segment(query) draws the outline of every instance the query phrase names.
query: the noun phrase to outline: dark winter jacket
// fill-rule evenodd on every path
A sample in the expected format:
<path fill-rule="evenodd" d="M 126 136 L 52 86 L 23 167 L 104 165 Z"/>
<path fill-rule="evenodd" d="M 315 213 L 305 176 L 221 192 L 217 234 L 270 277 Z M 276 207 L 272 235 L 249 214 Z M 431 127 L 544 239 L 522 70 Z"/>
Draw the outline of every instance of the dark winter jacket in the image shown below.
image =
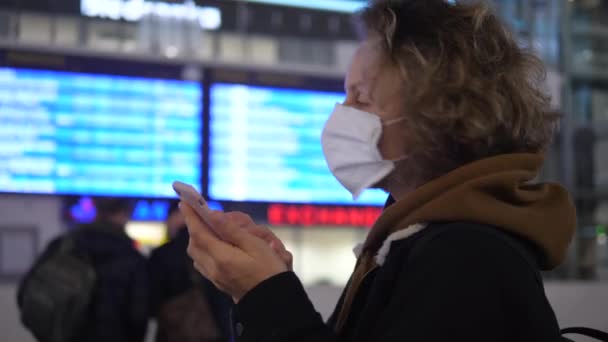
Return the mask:
<path fill-rule="evenodd" d="M 393 242 L 384 264 L 370 272 L 365 278 L 353 301 L 349 317 L 340 333 L 335 333 L 335 315 L 325 325 L 312 306 L 295 274 L 284 273 L 267 280 L 245 296 L 238 304 L 236 331 L 241 333 L 237 341 L 292 342 L 327 342 L 331 341 L 366 342 L 376 341 L 389 342 L 435 342 L 458 341 L 484 342 L 519 341 L 559 341 L 559 330 L 554 314 L 536 277 L 536 273 L 518 251 L 509 243 L 490 231 L 497 228 L 467 223 L 453 223 L 430 226 L 406 239 Z M 343 297 L 338 304 L 339 309 L 342 304 Z"/>
<path fill-rule="evenodd" d="M 117 226 L 110 223 L 95 223 L 78 227 L 75 232 L 77 251 L 89 257 L 96 274 L 97 281 L 86 323 L 84 335 L 77 339 L 80 342 L 140 342 L 144 341 L 147 326 L 148 312 L 148 280 L 145 259 L 136 249 L 134 241 L 125 234 L 123 227 Z M 39 264 L 59 247 L 60 239 L 55 239 L 48 247 L 38 260 Z M 21 290 L 17 296 L 21 298 Z"/>
<path fill-rule="evenodd" d="M 542 164 L 541 156 L 526 154 L 513 154 L 494 157 L 468 164 L 422 186 L 385 209 L 362 246 L 356 268 L 328 324 L 324 324 L 312 306 L 296 276 L 290 272 L 279 274 L 261 283 L 243 297 L 236 307 L 234 319 L 238 341 L 291 342 L 357 342 L 380 341 L 394 342 L 497 341 L 559 341 L 559 331 L 555 316 L 545 295 L 538 269 L 549 269 L 562 261 L 575 227 L 575 210 L 566 191 L 556 184 L 531 184 Z"/>

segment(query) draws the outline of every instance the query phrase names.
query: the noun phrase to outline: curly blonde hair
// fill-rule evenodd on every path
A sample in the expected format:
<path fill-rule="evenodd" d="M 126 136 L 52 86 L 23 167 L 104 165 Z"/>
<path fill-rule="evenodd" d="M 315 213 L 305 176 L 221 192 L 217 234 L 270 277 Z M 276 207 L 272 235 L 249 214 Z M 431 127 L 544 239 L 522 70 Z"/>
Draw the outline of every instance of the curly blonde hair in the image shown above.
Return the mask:
<path fill-rule="evenodd" d="M 362 33 L 380 38 L 381 48 L 390 61 L 398 68 L 406 85 L 407 119 L 414 140 L 430 164 L 425 169 L 435 171 L 439 175 L 466 163 L 499 154 L 524 152 L 541 153 L 547 149 L 558 126 L 559 116 L 549 110 L 550 99 L 542 90 L 545 72 L 542 62 L 532 53 L 520 47 L 510 31 L 485 3 L 468 1 L 451 4 L 444 0 L 375 0 L 359 13 Z"/>

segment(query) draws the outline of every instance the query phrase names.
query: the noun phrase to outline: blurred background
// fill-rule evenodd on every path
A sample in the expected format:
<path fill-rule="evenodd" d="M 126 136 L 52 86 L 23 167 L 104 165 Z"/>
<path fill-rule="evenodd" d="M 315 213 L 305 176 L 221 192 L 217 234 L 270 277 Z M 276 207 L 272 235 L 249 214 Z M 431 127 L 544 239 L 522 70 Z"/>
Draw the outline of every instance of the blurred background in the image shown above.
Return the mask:
<path fill-rule="evenodd" d="M 145 255 L 170 238 L 164 223 L 172 194 L 171 182 L 176 179 L 196 185 L 216 209 L 247 211 L 259 222 L 270 226 L 295 255 L 295 269 L 321 312 L 327 316 L 354 267 L 353 247 L 363 240 L 387 196 L 379 191 L 368 191 L 355 203 L 327 170 L 320 147 L 319 134 L 335 103 L 343 99 L 342 78 L 357 44 L 351 15 L 367 1 L 327 0 L 195 0 L 168 1 L 120 0 L 0 0 L 0 329 L 8 342 L 32 341 L 20 325 L 14 300 L 16 283 L 50 239 L 96 216 L 91 196 L 123 196 L 135 199 L 137 204 L 128 231 Z M 562 182 L 571 192 L 578 208 L 578 230 L 565 265 L 546 275 L 548 295 L 563 325 L 581 324 L 608 330 L 608 243 L 608 0 L 497 0 L 492 3 L 516 33 L 521 44 L 536 50 L 549 69 L 546 86 L 553 98 L 553 108 L 563 114 L 562 128 L 547 158 L 541 179 Z"/>

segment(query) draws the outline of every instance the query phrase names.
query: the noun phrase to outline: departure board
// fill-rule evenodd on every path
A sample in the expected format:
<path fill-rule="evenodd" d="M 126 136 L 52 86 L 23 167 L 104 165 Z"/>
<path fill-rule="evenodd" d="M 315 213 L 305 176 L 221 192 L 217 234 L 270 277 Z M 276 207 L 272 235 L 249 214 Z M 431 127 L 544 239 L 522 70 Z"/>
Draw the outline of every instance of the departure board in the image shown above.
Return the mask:
<path fill-rule="evenodd" d="M 209 196 L 216 200 L 264 202 L 375 205 L 383 205 L 387 196 L 382 190 L 367 190 L 354 202 L 351 195 L 333 176 L 328 168 L 321 147 L 320 137 L 324 125 L 336 103 L 344 100 L 344 93 L 296 89 L 276 88 L 224 83 L 215 83 L 210 88 L 210 117 Z"/>
<path fill-rule="evenodd" d="M 2 67 L 0 71 L 0 173 L 0 192 L 51 194 L 76 194 L 151 197 L 174 197 L 171 182 L 177 179 L 200 186 L 201 177 L 201 132 L 202 86 L 197 82 L 177 80 Z"/>

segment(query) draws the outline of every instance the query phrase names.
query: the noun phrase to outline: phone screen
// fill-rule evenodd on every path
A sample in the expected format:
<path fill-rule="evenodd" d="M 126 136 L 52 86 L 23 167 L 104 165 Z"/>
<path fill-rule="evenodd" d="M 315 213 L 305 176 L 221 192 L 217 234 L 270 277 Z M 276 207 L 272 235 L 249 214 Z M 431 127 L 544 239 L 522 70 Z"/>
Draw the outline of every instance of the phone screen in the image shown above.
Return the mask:
<path fill-rule="evenodd" d="M 181 200 L 187 203 L 196 211 L 199 216 L 208 226 L 212 227 L 208 218 L 208 215 L 211 209 L 209 209 L 205 200 L 196 190 L 193 186 L 179 181 L 175 181 L 172 185 L 174 190 Z"/>

